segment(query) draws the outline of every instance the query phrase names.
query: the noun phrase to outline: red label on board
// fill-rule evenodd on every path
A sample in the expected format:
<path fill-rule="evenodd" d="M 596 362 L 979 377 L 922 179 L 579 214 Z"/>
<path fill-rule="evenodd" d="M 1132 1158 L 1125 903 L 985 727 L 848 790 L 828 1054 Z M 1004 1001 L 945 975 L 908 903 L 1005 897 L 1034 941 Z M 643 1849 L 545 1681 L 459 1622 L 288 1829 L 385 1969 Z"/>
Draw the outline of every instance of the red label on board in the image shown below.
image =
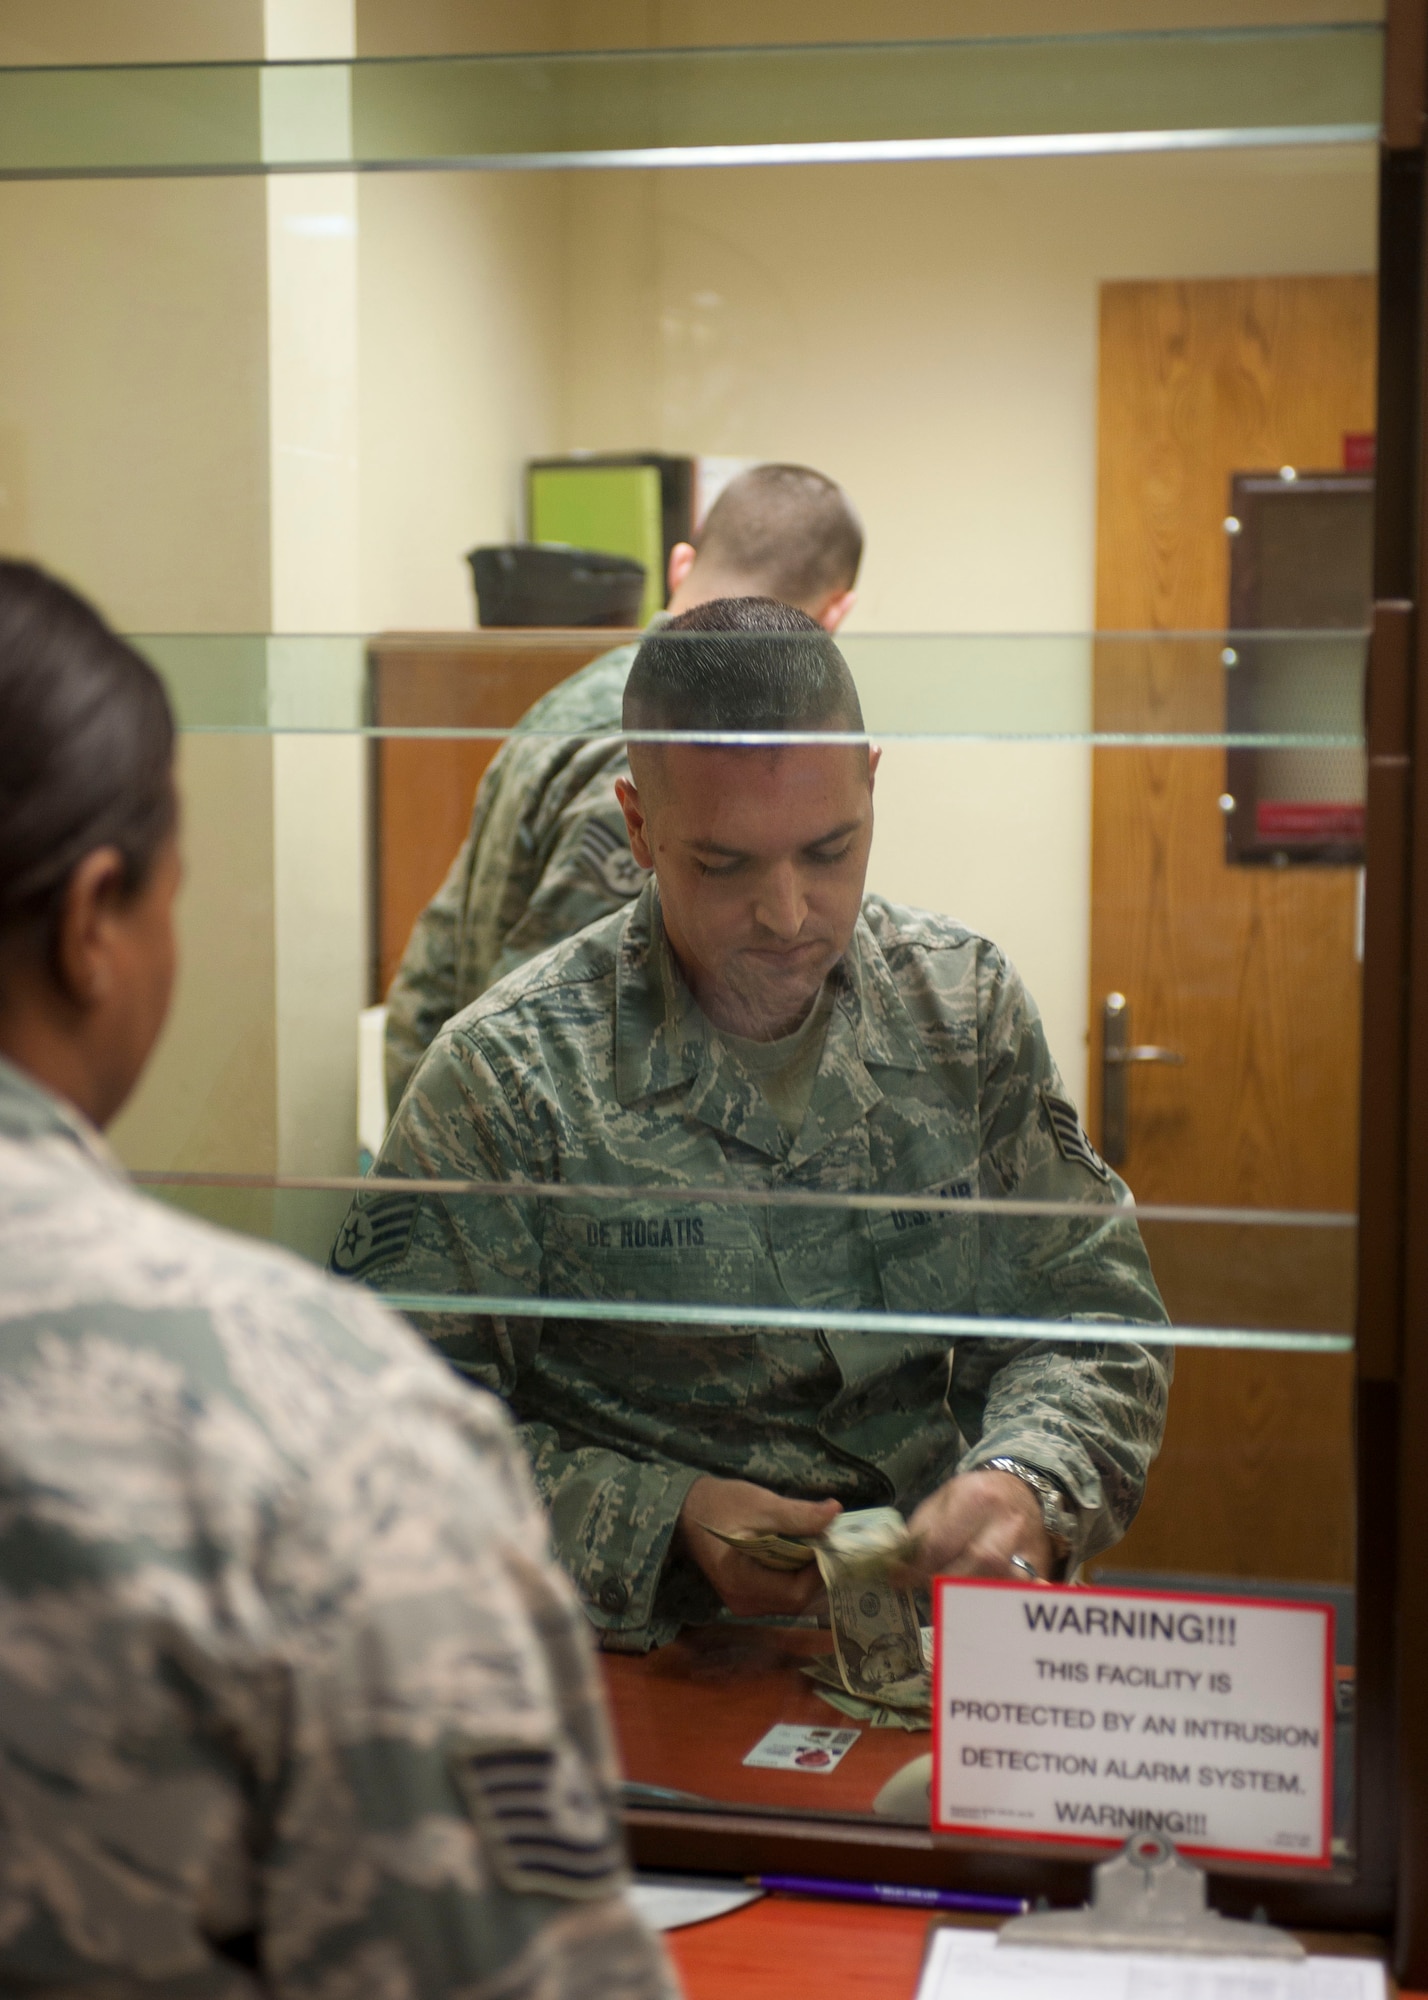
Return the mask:
<path fill-rule="evenodd" d="M 1344 432 L 1343 437 L 1343 467 L 1345 471 L 1362 473 L 1374 471 L 1376 462 L 1376 435 L 1372 432 Z"/>
<path fill-rule="evenodd" d="M 1257 804 L 1255 818 L 1256 837 L 1263 841 L 1363 841 L 1365 812 L 1363 804 L 1289 801 L 1265 801 Z"/>

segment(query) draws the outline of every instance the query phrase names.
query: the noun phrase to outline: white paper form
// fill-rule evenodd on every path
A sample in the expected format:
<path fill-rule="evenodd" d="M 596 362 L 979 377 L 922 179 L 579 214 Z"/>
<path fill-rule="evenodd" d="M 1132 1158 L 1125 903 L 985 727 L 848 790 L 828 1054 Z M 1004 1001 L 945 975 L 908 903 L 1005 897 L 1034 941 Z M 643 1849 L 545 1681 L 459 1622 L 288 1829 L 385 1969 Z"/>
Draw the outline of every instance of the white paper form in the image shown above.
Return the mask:
<path fill-rule="evenodd" d="M 916 2000 L 1387 2000 L 1383 1965 L 1361 1958 L 1316 1957 L 1285 1961 L 998 1946 L 995 1933 L 944 1928 L 933 1933 Z"/>
<path fill-rule="evenodd" d="M 628 1893 L 636 1911 L 653 1930 L 666 1931 L 700 1924 L 732 1912 L 765 1896 L 763 1889 L 721 1878 L 640 1875 L 635 1878 Z"/>

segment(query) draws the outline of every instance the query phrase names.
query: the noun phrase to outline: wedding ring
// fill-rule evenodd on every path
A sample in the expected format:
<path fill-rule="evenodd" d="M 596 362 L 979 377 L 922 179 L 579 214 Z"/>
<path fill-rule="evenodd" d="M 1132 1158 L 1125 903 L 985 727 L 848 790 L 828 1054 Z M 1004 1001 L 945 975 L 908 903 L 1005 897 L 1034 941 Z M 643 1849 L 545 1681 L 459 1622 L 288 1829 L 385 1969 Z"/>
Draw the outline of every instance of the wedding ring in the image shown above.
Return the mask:
<path fill-rule="evenodd" d="M 1026 1576 L 1029 1580 L 1040 1583 L 1041 1579 L 1038 1572 L 1029 1560 L 1019 1555 L 1013 1555 L 1008 1558 L 1010 1567 Z"/>

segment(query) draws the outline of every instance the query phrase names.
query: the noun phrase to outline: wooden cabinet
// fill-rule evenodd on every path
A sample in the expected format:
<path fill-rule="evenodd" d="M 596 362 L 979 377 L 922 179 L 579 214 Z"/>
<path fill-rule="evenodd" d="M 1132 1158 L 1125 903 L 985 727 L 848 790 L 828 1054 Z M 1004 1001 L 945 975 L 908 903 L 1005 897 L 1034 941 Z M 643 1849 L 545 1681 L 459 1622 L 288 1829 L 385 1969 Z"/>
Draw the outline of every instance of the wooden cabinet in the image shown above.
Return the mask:
<path fill-rule="evenodd" d="M 386 994 L 415 920 L 444 877 L 467 832 L 476 790 L 506 731 L 545 693 L 605 651 L 639 637 L 638 631 L 581 628 L 380 635 L 368 649 L 368 716 L 375 729 L 406 733 L 376 735 L 372 755 L 373 1000 Z"/>

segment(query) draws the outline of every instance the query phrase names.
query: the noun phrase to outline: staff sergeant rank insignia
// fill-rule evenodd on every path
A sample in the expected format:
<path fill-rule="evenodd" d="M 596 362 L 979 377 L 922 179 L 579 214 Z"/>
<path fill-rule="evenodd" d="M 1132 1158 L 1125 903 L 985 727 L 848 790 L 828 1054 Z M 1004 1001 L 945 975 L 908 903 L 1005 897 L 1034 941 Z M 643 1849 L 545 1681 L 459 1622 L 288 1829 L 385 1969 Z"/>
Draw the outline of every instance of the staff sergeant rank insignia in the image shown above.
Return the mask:
<path fill-rule="evenodd" d="M 612 1894 L 625 1880 L 623 1850 L 611 1805 L 596 1785 L 593 1774 L 570 1745 L 524 1745 L 513 1743 L 474 1748 L 452 1759 L 452 1773 L 473 1810 L 496 1874 L 509 1890 L 572 1899 L 592 1899 Z"/>
<path fill-rule="evenodd" d="M 1058 1148 L 1066 1162 L 1083 1165 L 1104 1182 L 1109 1182 L 1112 1174 L 1091 1144 L 1080 1122 L 1076 1108 L 1069 1102 L 1043 1089 L 1042 1101 Z"/>
<path fill-rule="evenodd" d="M 598 819 L 592 819 L 583 832 L 580 845 L 580 858 L 610 893 L 624 897 L 634 897 L 648 878 L 647 871 L 639 866 L 626 843 L 613 830 Z"/>
<path fill-rule="evenodd" d="M 421 1197 L 413 1192 L 361 1198 L 341 1229 L 330 1259 L 333 1272 L 355 1278 L 382 1263 L 393 1261 L 405 1253 L 417 1219 Z"/>

